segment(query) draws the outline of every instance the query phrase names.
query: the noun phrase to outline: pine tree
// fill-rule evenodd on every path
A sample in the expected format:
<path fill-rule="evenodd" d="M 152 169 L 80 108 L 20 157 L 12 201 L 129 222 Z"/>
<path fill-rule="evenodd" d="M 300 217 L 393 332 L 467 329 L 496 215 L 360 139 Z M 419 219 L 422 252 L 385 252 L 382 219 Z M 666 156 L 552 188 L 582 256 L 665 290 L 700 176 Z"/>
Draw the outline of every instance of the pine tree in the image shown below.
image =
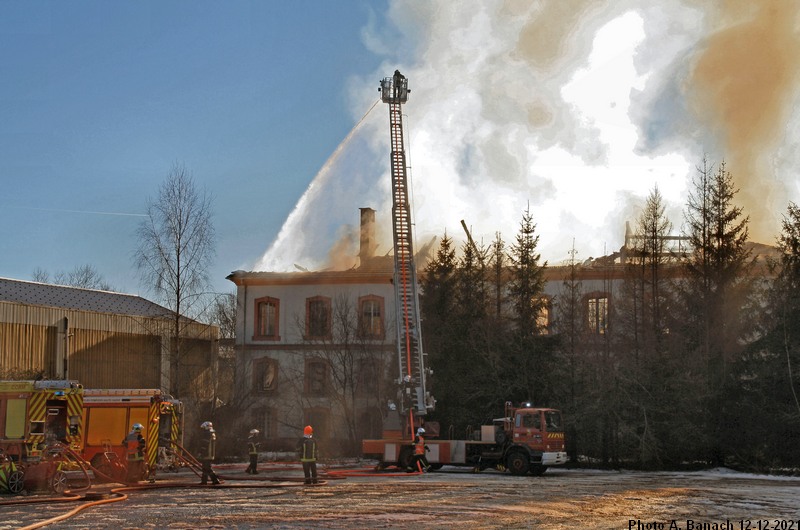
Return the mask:
<path fill-rule="evenodd" d="M 543 296 L 545 280 L 544 273 L 547 263 L 541 262 L 541 257 L 537 250 L 539 240 L 529 207 L 523 214 L 519 230 L 509 256 L 511 263 L 510 269 L 509 296 L 514 313 L 515 328 L 513 334 L 514 340 L 509 352 L 506 368 L 506 376 L 515 398 L 544 404 L 553 395 L 552 382 L 549 377 L 552 367 L 553 346 L 551 341 L 542 335 L 538 319 L 547 301 Z"/>
<path fill-rule="evenodd" d="M 733 414 L 730 392 L 738 385 L 730 372 L 730 365 L 741 352 L 743 339 L 750 328 L 743 317 L 742 310 L 746 305 L 750 290 L 748 275 L 752 262 L 746 244 L 748 236 L 748 219 L 733 201 L 738 190 L 734 186 L 733 178 L 723 162 L 715 171 L 705 158 L 694 182 L 694 192 L 690 194 L 685 215 L 691 249 L 686 269 L 687 275 L 683 290 L 687 320 L 684 324 L 688 348 L 702 364 L 694 365 L 694 371 L 702 377 L 703 386 L 695 389 L 702 400 L 699 404 L 704 412 L 705 424 L 699 430 L 711 457 L 718 463 L 723 463 L 726 451 L 727 414 Z"/>
<path fill-rule="evenodd" d="M 546 262 L 540 263 L 541 257 L 537 250 L 539 240 L 529 206 L 524 213 L 520 224 L 520 228 L 510 254 L 511 264 L 511 280 L 509 286 L 510 297 L 512 301 L 518 333 L 524 336 L 535 334 L 538 330 L 537 319 L 546 301 L 541 296 L 544 289 L 544 269 L 548 266 Z"/>
<path fill-rule="evenodd" d="M 800 339 L 800 207 L 791 202 L 782 221 L 782 230 L 776 242 L 780 257 L 772 264 L 774 277 L 766 290 L 766 304 L 757 311 L 761 314 L 759 338 L 749 347 L 740 373 L 744 382 L 741 403 L 743 433 L 757 430 L 763 434 L 757 437 L 743 437 L 739 442 L 743 454 L 748 455 L 748 464 L 755 468 L 792 465 L 800 459 L 800 446 L 785 441 L 800 438 Z"/>

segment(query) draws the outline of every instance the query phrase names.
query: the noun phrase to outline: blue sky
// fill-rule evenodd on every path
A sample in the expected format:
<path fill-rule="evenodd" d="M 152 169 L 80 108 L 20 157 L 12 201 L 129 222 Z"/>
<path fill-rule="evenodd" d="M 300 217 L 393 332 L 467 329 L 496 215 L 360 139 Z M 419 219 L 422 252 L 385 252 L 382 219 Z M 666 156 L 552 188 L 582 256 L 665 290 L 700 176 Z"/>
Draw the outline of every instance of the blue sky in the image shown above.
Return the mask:
<path fill-rule="evenodd" d="M 343 84 L 351 73 L 373 70 L 381 59 L 366 50 L 360 31 L 386 7 L 378 1 L 212 2 L 4 1 L 0 1 L 0 206 L 0 276 L 29 280 L 37 266 L 52 274 L 90 263 L 116 288 L 128 292 L 141 292 L 130 258 L 136 243 L 135 231 L 146 205 L 175 162 L 185 165 L 197 183 L 214 197 L 218 253 L 211 273 L 214 290 L 231 291 L 233 285 L 223 278 L 230 272 L 261 255 L 314 175 L 353 125 Z"/>
<path fill-rule="evenodd" d="M 117 290 L 146 295 L 132 265 L 136 229 L 147 203 L 175 164 L 182 164 L 214 199 L 217 256 L 210 274 L 214 291 L 233 291 L 225 277 L 233 270 L 295 270 L 295 263 L 311 270 L 355 265 L 359 207 L 377 209 L 381 254 L 391 251 L 387 111 L 377 100 L 379 80 L 400 68 L 413 92 L 404 110 L 416 247 L 446 233 L 463 242 L 462 219 L 478 243 L 489 243 L 497 233 L 512 242 L 523 212 L 529 208 L 539 233 L 542 258 L 560 264 L 575 250 L 580 260 L 617 251 L 623 243 L 626 221 L 634 225 L 649 193 L 658 186 L 675 234 L 681 233 L 686 197 L 703 155 L 731 171 L 755 241 L 773 243 L 788 200 L 800 200 L 800 35 L 796 27 L 800 3 L 775 0 L 753 3 L 623 0 L 607 2 L 445 0 L 153 1 L 0 1 L 0 276 L 28 280 L 37 267 L 53 274 L 90 264 Z"/>

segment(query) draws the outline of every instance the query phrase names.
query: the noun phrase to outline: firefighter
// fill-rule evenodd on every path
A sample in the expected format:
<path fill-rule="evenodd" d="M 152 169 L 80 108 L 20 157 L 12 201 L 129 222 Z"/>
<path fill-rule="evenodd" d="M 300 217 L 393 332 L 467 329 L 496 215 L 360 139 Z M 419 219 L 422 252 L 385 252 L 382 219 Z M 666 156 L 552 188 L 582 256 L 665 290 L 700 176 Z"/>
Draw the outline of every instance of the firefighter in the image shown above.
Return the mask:
<path fill-rule="evenodd" d="M 146 441 L 142 434 L 143 429 L 143 425 L 139 423 L 134 423 L 130 432 L 123 441 L 127 455 L 127 475 L 126 482 L 131 483 L 138 482 L 143 477 L 144 471 L 144 458 L 146 445 Z"/>
<path fill-rule="evenodd" d="M 414 442 L 414 459 L 413 457 L 411 472 L 417 470 L 421 472 L 427 472 L 430 467 L 425 454 L 430 449 L 425 445 L 425 441 L 423 436 L 425 433 L 425 429 L 421 427 L 417 429 L 417 430 Z"/>
<path fill-rule="evenodd" d="M 211 464 L 215 457 L 216 435 L 212 422 L 206 421 L 199 425 L 202 431 L 201 436 L 199 458 L 202 464 L 202 468 L 201 485 L 206 485 L 209 478 L 214 486 L 222 482 L 213 470 Z"/>
<path fill-rule="evenodd" d="M 298 443 L 297 450 L 300 455 L 300 459 L 302 464 L 305 480 L 305 484 L 318 484 L 316 462 L 318 455 L 318 450 L 316 441 L 313 437 L 313 428 L 309 425 L 304 428 L 304 436 Z"/>
<path fill-rule="evenodd" d="M 405 76 L 401 74 L 399 70 L 395 70 L 393 77 L 393 81 L 394 93 L 395 98 L 401 98 L 401 93 L 402 83 L 404 79 L 405 81 Z"/>
<path fill-rule="evenodd" d="M 246 470 L 246 473 L 251 474 L 258 474 L 257 468 L 258 454 L 258 448 L 259 444 L 256 440 L 259 432 L 256 428 L 249 431 L 248 441 L 249 465 Z"/>

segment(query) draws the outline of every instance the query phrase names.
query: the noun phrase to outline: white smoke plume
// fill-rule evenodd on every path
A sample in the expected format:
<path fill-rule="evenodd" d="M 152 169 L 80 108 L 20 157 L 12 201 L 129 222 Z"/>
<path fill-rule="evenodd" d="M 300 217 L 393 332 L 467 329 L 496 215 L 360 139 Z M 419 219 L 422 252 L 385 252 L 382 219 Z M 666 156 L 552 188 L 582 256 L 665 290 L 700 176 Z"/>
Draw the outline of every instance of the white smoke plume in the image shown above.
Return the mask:
<path fill-rule="evenodd" d="M 769 243 L 777 236 L 780 216 L 800 192 L 792 171 L 799 166 L 800 110 L 798 104 L 798 3 L 778 0 L 758 2 L 649 1 L 567 2 L 561 0 L 489 2 L 474 0 L 456 2 L 401 0 L 392 3 L 384 21 L 364 29 L 364 42 L 386 60 L 379 70 L 349 82 L 354 116 L 359 117 L 377 101 L 379 80 L 398 69 L 409 79 L 410 97 L 404 108 L 417 248 L 430 237 L 445 234 L 464 240 L 460 222 L 463 218 L 477 241 L 490 242 L 498 230 L 506 241 L 512 241 L 528 205 L 536 223 L 543 257 L 554 264 L 566 259 L 573 244 L 581 258 L 612 252 L 622 245 L 626 220 L 635 221 L 648 193 L 657 185 L 668 204 L 667 214 L 678 229 L 682 225 L 687 191 L 704 154 L 714 163 L 725 159 L 741 192 L 737 199 L 751 219 L 751 239 Z M 388 109 L 380 102 L 357 126 L 316 177 L 255 270 L 290 270 L 296 262 L 312 270 L 332 266 L 331 248 L 355 257 L 359 206 L 376 208 L 378 226 L 386 235 L 378 253 L 391 251 Z"/>

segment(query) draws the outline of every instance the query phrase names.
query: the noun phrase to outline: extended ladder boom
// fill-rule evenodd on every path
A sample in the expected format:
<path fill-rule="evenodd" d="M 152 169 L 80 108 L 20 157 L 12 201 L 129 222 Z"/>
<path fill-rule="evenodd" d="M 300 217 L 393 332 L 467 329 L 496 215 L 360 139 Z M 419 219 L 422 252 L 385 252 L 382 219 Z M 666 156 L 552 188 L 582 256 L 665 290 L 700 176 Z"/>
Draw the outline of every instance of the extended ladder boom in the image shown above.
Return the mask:
<path fill-rule="evenodd" d="M 391 170 L 393 205 L 392 209 L 393 223 L 395 308 L 397 323 L 397 341 L 400 378 L 398 382 L 404 392 L 400 402 L 401 412 L 408 410 L 417 415 L 424 415 L 433 402 L 426 390 L 425 354 L 422 349 L 417 282 L 414 260 L 411 213 L 408 190 L 401 105 L 407 101 L 409 92 L 406 78 L 396 70 L 393 77 L 383 79 L 381 83 L 381 97 L 383 102 L 389 104 L 391 148 Z"/>

